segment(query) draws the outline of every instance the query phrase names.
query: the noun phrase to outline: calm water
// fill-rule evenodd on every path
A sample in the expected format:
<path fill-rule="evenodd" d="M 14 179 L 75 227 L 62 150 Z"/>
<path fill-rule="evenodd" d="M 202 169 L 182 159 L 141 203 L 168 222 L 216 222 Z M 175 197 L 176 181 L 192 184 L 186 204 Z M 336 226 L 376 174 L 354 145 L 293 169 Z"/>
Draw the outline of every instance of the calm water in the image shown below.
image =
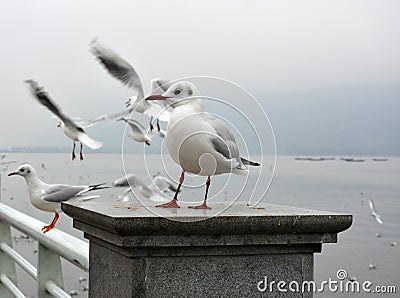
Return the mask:
<path fill-rule="evenodd" d="M 333 161 L 296 161 L 292 156 L 278 157 L 276 173 L 272 184 L 263 202 L 308 208 L 349 213 L 354 214 L 354 223 L 349 230 L 339 235 L 337 244 L 324 244 L 322 254 L 315 254 L 315 281 L 335 279 L 337 270 L 345 269 L 350 277 L 355 277 L 360 281 L 370 280 L 374 285 L 395 285 L 400 292 L 400 246 L 390 246 L 392 242 L 400 243 L 400 219 L 397 213 L 400 209 L 400 158 L 392 157 L 386 162 L 374 162 L 371 157 L 361 163 L 348 163 L 337 159 Z M 50 222 L 54 215 L 37 210 L 30 205 L 25 183 L 21 177 L 7 177 L 5 174 L 15 169 L 20 163 L 28 162 L 35 166 L 44 181 L 51 183 L 83 184 L 105 182 L 109 183 L 124 174 L 122 162 L 126 164 L 126 171 L 145 176 L 165 171 L 157 157 L 146 157 L 147 169 L 141 155 L 127 155 L 123 158 L 118 154 L 88 154 L 83 162 L 69 162 L 70 154 L 8 154 L 3 161 L 16 160 L 17 164 L 11 164 L 8 169 L 1 165 L 2 187 L 2 202 L 45 222 Z M 245 176 L 220 176 L 213 180 L 211 186 L 211 201 L 232 201 L 241 193 L 239 200 L 247 200 L 254 189 L 258 172 L 253 170 L 244 186 Z M 188 176 L 186 181 L 188 185 L 183 191 L 181 197 L 183 201 L 196 201 L 202 198 L 204 189 L 197 186 L 202 184 L 204 179 Z M 88 282 L 79 283 L 78 277 L 87 275 L 65 262 L 63 266 L 66 290 L 79 289 Z M 253 202 L 263 193 L 267 186 L 272 172 L 273 159 L 265 157 L 261 181 L 254 193 Z M 36 266 L 36 242 L 19 241 L 14 243 L 14 247 Z M 35 298 L 36 289 L 32 279 L 19 269 L 19 283 L 24 293 Z M 62 215 L 56 227 L 84 240 L 82 233 L 72 228 L 72 220 L 65 215 Z M 384 223 L 379 225 L 369 213 L 368 200 L 373 199 Z M 100 193 L 100 200 L 115 201 L 121 190 L 110 189 Z M 169 160 L 164 160 L 165 169 L 176 180 L 179 176 L 179 169 Z M 354 297 L 354 294 L 336 294 L 326 292 L 315 297 Z M 87 292 L 79 291 L 79 297 L 87 297 Z M 361 294 L 358 297 L 372 297 L 377 295 Z M 369 269 L 369 264 L 375 264 L 377 269 Z"/>

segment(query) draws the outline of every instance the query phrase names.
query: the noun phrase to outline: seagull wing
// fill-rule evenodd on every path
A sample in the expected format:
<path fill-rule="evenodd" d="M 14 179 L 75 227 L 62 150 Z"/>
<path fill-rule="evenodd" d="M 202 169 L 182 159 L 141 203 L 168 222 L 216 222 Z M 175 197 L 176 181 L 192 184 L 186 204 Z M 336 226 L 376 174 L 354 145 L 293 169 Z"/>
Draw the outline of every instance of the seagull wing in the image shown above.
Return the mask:
<path fill-rule="evenodd" d="M 138 98 L 144 98 L 144 93 L 142 84 L 139 75 L 130 63 L 118 55 L 117 53 L 101 44 L 100 44 L 96 38 L 92 41 L 90 45 L 92 53 L 107 70 L 111 75 L 120 81 L 124 84 L 138 92 Z"/>
<path fill-rule="evenodd" d="M 375 218 L 379 224 L 383 224 L 383 220 L 382 222 L 381 217 L 378 213 L 375 217 Z"/>
<path fill-rule="evenodd" d="M 46 194 L 42 195 L 41 199 L 46 202 L 51 202 L 58 203 L 66 201 L 72 198 L 73 197 L 78 195 L 88 188 L 87 186 L 78 186 L 58 185 L 53 185 L 46 189 L 45 193 Z"/>
<path fill-rule="evenodd" d="M 169 199 L 160 195 L 161 194 L 155 193 L 149 197 L 147 198 L 150 200 L 156 202 L 165 202 L 169 201 Z"/>
<path fill-rule="evenodd" d="M 377 213 L 374 202 L 372 201 L 374 200 L 369 200 L 369 205 L 372 213 Z"/>
<path fill-rule="evenodd" d="M 238 167 L 244 166 L 241 161 L 238 148 L 236 142 L 235 138 L 233 134 L 225 123 L 221 120 L 207 113 L 198 114 L 202 119 L 212 127 L 215 132 L 216 136 L 211 138 L 211 142 L 215 150 L 221 154 L 227 159 L 235 159 L 238 163 Z"/>
<path fill-rule="evenodd" d="M 160 79 L 161 78 L 156 78 L 151 80 L 151 94 L 161 94 L 165 92 L 172 86 L 174 82 L 166 80 Z"/>
<path fill-rule="evenodd" d="M 108 115 L 104 115 L 88 120 L 85 121 L 85 127 L 89 127 L 103 121 L 110 120 L 116 120 L 128 115 L 134 111 L 131 109 L 129 109 L 127 110 L 113 114 Z"/>
<path fill-rule="evenodd" d="M 104 183 L 101 184 L 91 185 L 75 186 L 57 184 L 59 185 L 50 185 L 45 189 L 45 193 L 41 196 L 41 200 L 48 202 L 54 202 L 58 203 L 66 201 L 72 198 L 93 190 L 98 190 L 102 189 L 109 188 L 108 186 L 104 186 Z M 97 197 L 96 195 L 91 198 Z"/>
<path fill-rule="evenodd" d="M 99 149 L 101 146 L 102 148 L 103 143 L 100 142 L 95 140 L 90 137 L 84 132 L 78 132 L 77 136 L 79 141 L 92 149 Z"/>
<path fill-rule="evenodd" d="M 37 100 L 40 103 L 47 108 L 62 121 L 65 125 L 69 127 L 70 130 L 77 132 L 78 131 L 82 131 L 83 133 L 83 129 L 75 124 L 70 118 L 66 116 L 56 104 L 50 97 L 46 91 L 41 87 L 40 87 L 36 81 L 30 79 L 25 81 L 30 85 L 30 89 L 33 95 Z"/>
<path fill-rule="evenodd" d="M 163 176 L 155 176 L 153 180 L 153 182 L 158 189 L 163 192 L 168 191 L 176 191 L 178 187 L 178 185 L 169 179 Z"/>
<path fill-rule="evenodd" d="M 151 81 L 151 94 L 161 94 L 167 91 L 169 87 L 173 85 L 174 82 L 157 78 L 156 78 Z M 153 114 L 149 116 L 157 117 L 159 120 L 164 122 L 168 122 L 170 117 L 170 112 L 165 108 L 168 107 L 168 106 L 166 101 L 163 101 L 159 102 L 152 102 L 152 104 L 155 104 L 161 107 L 162 107 L 162 109 L 157 111 L 152 112 Z M 158 114 L 162 111 L 164 111 L 160 114 Z"/>
<path fill-rule="evenodd" d="M 133 174 L 128 174 L 124 176 L 115 180 L 112 184 L 113 187 L 131 187 L 129 186 L 135 187 L 136 185 L 137 176 Z"/>
<path fill-rule="evenodd" d="M 130 195 L 131 189 L 129 188 L 127 188 L 124 192 L 118 195 L 118 200 L 116 201 L 123 202 L 129 202 L 130 200 L 129 193 Z"/>
<path fill-rule="evenodd" d="M 136 134 L 144 135 L 144 132 L 142 132 L 146 129 L 137 121 L 132 119 L 123 118 L 119 119 L 122 120 L 129 124 L 129 125 L 131 128 L 133 133 Z"/>
<path fill-rule="evenodd" d="M 378 213 L 375 207 L 374 201 L 372 199 L 370 200 L 369 201 L 369 205 L 371 210 L 371 214 L 376 220 L 379 224 L 383 224 L 383 221 L 381 219 L 381 215 L 379 214 Z"/>

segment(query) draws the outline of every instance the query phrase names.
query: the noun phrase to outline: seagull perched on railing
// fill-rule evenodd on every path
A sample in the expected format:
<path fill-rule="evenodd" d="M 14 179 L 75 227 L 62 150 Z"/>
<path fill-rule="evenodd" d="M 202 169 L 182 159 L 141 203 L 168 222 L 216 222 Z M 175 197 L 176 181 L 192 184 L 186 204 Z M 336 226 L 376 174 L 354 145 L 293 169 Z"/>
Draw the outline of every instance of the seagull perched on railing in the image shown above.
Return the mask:
<path fill-rule="evenodd" d="M 88 127 L 88 126 L 92 125 L 88 121 L 86 125 L 82 125 L 84 122 L 80 125 L 64 114 L 61 110 L 53 101 L 45 90 L 41 87 L 40 87 L 36 81 L 30 79 L 25 81 L 25 82 L 29 84 L 31 92 L 38 102 L 45 106 L 47 108 L 56 116 L 61 120 L 57 127 L 61 127 L 66 136 L 73 140 L 72 160 L 76 159 L 75 158 L 75 142 L 78 141 L 80 142 L 80 160 L 83 160 L 83 144 L 84 144 L 92 149 L 96 149 L 101 148 L 103 144 L 89 137 L 84 130 L 84 126 Z"/>
<path fill-rule="evenodd" d="M 140 78 L 137 72 L 131 64 L 114 51 L 100 43 L 96 37 L 90 44 L 91 52 L 113 77 L 137 93 L 137 94 L 130 97 L 126 102 L 126 106 L 129 110 L 112 115 L 102 116 L 97 119 L 100 121 L 110 119 L 116 119 L 134 111 L 150 116 L 150 130 L 153 130 L 153 118 L 157 118 L 157 128 L 160 130 L 159 120 L 166 122 L 169 120 L 170 112 L 166 110 L 166 106 L 160 103 L 148 102 L 144 99 L 144 89 Z M 152 93 L 156 93 L 165 92 L 172 84 L 171 82 L 156 78 L 151 81 Z"/>
<path fill-rule="evenodd" d="M 167 178 L 162 176 L 158 175 L 154 177 L 152 183 L 146 184 L 141 178 L 134 174 L 128 174 L 124 176 L 115 180 L 112 184 L 113 187 L 128 187 L 119 197 L 122 201 L 127 201 L 127 194 L 131 191 L 130 187 L 137 188 L 140 194 L 149 199 L 156 202 L 168 201 L 169 200 L 162 195 L 165 193 L 173 191 L 177 191 L 177 186 L 174 182 Z"/>
<path fill-rule="evenodd" d="M 54 212 L 55 214 L 54 218 L 50 225 L 44 226 L 42 229 L 44 234 L 54 228 L 59 216 L 60 211 L 61 213 L 61 202 L 65 202 L 73 198 L 78 198 L 84 201 L 99 197 L 97 196 L 84 196 L 82 195 L 90 191 L 108 188 L 104 183 L 100 184 L 90 185 L 74 186 L 58 184 L 47 184 L 39 178 L 33 166 L 25 164 L 20 166 L 17 170 L 8 174 L 8 176 L 18 175 L 24 177 L 27 184 L 31 203 L 37 208 L 43 211 L 50 212 Z"/>
<path fill-rule="evenodd" d="M 172 159 L 181 167 L 182 171 L 177 190 L 171 202 L 156 207 L 175 208 L 179 208 L 177 201 L 178 192 L 184 180 L 184 173 L 187 172 L 203 176 L 207 176 L 205 197 L 202 204 L 198 206 L 191 206 L 188 208 L 203 209 L 211 209 L 206 203 L 211 176 L 226 173 L 233 173 L 242 175 L 246 175 L 248 172 L 246 165 L 259 166 L 260 164 L 240 157 L 239 151 L 233 134 L 225 123 L 225 122 L 204 111 L 203 103 L 198 90 L 195 85 L 187 81 L 181 81 L 174 84 L 165 92 L 161 95 L 153 95 L 148 97 L 147 100 L 164 100 L 173 108 L 167 128 L 165 140 L 168 151 Z"/>

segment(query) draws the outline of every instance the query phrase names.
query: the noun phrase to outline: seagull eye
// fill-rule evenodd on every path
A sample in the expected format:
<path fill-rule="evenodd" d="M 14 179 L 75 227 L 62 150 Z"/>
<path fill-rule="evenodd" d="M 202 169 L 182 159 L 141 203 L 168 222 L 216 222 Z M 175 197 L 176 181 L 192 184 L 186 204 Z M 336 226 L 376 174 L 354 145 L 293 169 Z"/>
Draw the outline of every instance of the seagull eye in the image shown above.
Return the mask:
<path fill-rule="evenodd" d="M 24 169 L 20 169 L 20 172 L 24 172 Z"/>
<path fill-rule="evenodd" d="M 179 95 L 181 92 L 181 90 L 179 89 L 175 89 L 174 93 L 175 95 Z"/>

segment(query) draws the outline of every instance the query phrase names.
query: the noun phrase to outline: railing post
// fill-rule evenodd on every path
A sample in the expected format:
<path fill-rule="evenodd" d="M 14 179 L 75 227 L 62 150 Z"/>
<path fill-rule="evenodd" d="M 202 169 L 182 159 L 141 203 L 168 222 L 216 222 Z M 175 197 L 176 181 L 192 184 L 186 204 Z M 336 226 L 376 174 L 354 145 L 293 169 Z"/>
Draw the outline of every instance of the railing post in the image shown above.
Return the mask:
<path fill-rule="evenodd" d="M 9 279 L 16 285 L 17 285 L 16 267 L 14 261 L 10 258 L 0 249 L 0 274 L 2 273 L 6 274 Z M 0 220 L 0 243 L 5 243 L 12 247 L 11 227 L 7 223 Z M 7 288 L 0 282 L 0 297 L 5 298 L 13 297 L 9 292 Z"/>
<path fill-rule="evenodd" d="M 295 292 L 285 296 L 275 286 L 271 292 L 266 281 L 287 282 L 293 281 L 300 284 L 313 281 L 314 253 L 321 253 L 322 243 L 336 243 L 338 233 L 347 229 L 352 223 L 352 215 L 266 204 L 253 209 L 243 204 L 236 204 L 225 210 L 226 205 L 214 203 L 212 207 L 214 212 L 219 212 L 217 216 L 210 216 L 209 210 L 193 210 L 183 207 L 177 210 L 141 206 L 127 209 L 114 207 L 112 202 L 69 202 L 62 204 L 63 211 L 74 219 L 74 227 L 84 231 L 84 235 L 90 242 L 89 298 L 112 297 L 268 297 L 313 297 L 313 292 Z"/>
<path fill-rule="evenodd" d="M 38 249 L 38 298 L 53 298 L 53 296 L 46 291 L 46 283 L 50 280 L 57 284 L 60 288 L 64 289 L 63 280 L 62 269 L 61 264 L 61 260 L 60 256 L 56 253 L 50 250 L 46 247 L 39 243 L 38 244 L 39 248 Z"/>

